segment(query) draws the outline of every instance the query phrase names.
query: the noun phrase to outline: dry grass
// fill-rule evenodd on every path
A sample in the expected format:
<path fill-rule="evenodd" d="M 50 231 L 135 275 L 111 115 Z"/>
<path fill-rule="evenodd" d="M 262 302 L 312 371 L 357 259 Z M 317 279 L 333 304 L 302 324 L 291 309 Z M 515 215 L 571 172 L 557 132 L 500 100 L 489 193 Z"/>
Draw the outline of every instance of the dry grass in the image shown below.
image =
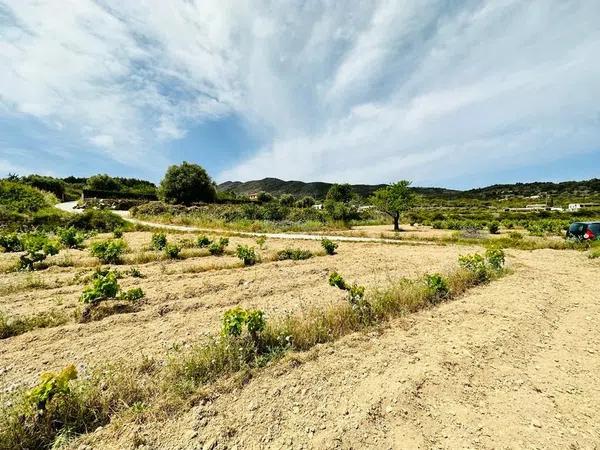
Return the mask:
<path fill-rule="evenodd" d="M 62 312 L 52 310 L 47 312 L 40 313 L 29 316 L 23 316 L 9 317 L 0 312 L 0 339 L 3 339 L 22 334 L 37 328 L 47 328 L 59 326 L 68 322 L 68 317 Z"/>

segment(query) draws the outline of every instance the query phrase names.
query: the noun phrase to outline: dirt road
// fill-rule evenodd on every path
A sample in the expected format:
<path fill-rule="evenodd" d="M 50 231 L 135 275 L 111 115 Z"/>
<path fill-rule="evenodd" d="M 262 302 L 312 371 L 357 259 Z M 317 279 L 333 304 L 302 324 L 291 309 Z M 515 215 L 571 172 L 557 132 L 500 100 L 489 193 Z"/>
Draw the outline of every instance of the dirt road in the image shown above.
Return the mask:
<path fill-rule="evenodd" d="M 597 288 L 600 265 L 577 252 L 544 250 L 533 252 L 513 252 L 514 274 L 474 290 L 459 300 L 396 322 L 380 334 L 357 334 L 298 356 L 300 363 L 291 361 L 266 369 L 247 385 L 196 408 L 171 423 L 139 425 L 116 432 L 110 427 L 87 438 L 94 448 L 124 448 L 134 440 L 148 448 L 174 449 L 203 448 L 348 448 L 448 449 L 471 448 L 591 449 L 600 447 L 600 304 Z"/>

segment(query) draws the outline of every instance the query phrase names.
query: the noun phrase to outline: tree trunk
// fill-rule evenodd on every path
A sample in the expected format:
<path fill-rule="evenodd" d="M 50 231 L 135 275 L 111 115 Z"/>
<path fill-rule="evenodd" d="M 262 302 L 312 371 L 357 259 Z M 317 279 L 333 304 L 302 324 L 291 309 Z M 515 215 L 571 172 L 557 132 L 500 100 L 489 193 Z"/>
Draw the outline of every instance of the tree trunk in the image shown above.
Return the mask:
<path fill-rule="evenodd" d="M 400 231 L 399 224 L 399 214 L 393 216 L 394 224 L 394 231 Z"/>

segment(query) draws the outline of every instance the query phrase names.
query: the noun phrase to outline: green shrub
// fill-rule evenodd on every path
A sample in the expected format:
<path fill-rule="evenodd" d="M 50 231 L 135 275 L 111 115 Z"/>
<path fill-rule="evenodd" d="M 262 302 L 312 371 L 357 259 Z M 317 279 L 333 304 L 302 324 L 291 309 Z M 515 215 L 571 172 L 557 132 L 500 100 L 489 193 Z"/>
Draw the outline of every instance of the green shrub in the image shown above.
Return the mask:
<path fill-rule="evenodd" d="M 459 265 L 468 271 L 473 273 L 477 275 L 480 280 L 484 280 L 488 278 L 487 268 L 486 266 L 484 257 L 479 254 L 472 254 L 468 255 L 463 255 L 459 256 Z"/>
<path fill-rule="evenodd" d="M 210 245 L 209 245 L 208 249 L 211 255 L 218 256 L 220 256 L 224 254 L 225 249 L 228 245 L 229 243 L 229 239 L 227 238 L 220 238 L 218 242 L 214 242 Z"/>
<path fill-rule="evenodd" d="M 31 389 L 27 395 L 29 399 L 35 407 L 37 411 L 45 411 L 47 403 L 56 396 L 66 396 L 70 394 L 69 382 L 77 378 L 77 371 L 74 365 L 70 365 L 58 373 L 47 372 L 41 375 L 39 384 Z"/>
<path fill-rule="evenodd" d="M 513 240 L 522 240 L 524 236 L 523 235 L 522 233 L 515 231 L 513 231 L 508 234 L 509 238 Z"/>
<path fill-rule="evenodd" d="M 138 300 L 144 297 L 145 295 L 142 289 L 138 287 L 134 288 L 132 288 L 126 291 L 123 291 L 120 293 L 118 298 L 124 300 L 133 302 Z"/>
<path fill-rule="evenodd" d="M 175 244 L 167 244 L 164 248 L 165 255 L 170 259 L 175 259 L 179 258 L 181 250 L 181 249 L 182 248 Z"/>
<path fill-rule="evenodd" d="M 425 276 L 425 282 L 433 303 L 436 303 L 442 299 L 446 298 L 449 293 L 449 288 L 447 283 L 445 279 L 439 274 L 429 274 Z"/>
<path fill-rule="evenodd" d="M 363 286 L 358 285 L 354 283 L 346 290 L 348 290 L 349 298 L 350 303 L 354 305 L 357 304 L 364 299 L 365 287 Z"/>
<path fill-rule="evenodd" d="M 207 236 L 203 235 L 197 238 L 197 246 L 201 248 L 205 248 L 209 246 L 212 242 Z"/>
<path fill-rule="evenodd" d="M 113 237 L 116 239 L 118 239 L 122 238 L 124 233 L 122 229 L 115 229 L 113 233 Z"/>
<path fill-rule="evenodd" d="M 99 274 L 94 278 L 91 284 L 84 288 L 83 292 L 80 298 L 81 301 L 86 304 L 96 304 L 99 302 L 107 299 L 116 298 L 119 290 L 117 279 L 117 273 L 110 271 L 104 275 Z"/>
<path fill-rule="evenodd" d="M 340 274 L 336 272 L 332 272 L 334 273 L 331 273 L 329 279 L 329 284 L 332 286 L 340 288 L 338 289 L 346 290 L 347 288 L 346 282 Z"/>
<path fill-rule="evenodd" d="M 93 242 L 90 246 L 90 251 L 91 255 L 98 258 L 102 263 L 109 264 L 117 264 L 121 261 L 121 257 L 126 249 L 126 245 L 124 241 L 120 239 L 110 240 Z"/>
<path fill-rule="evenodd" d="M 242 245 L 238 245 L 236 250 L 236 254 L 243 262 L 245 266 L 249 266 L 253 265 L 257 262 L 258 258 L 254 248 Z"/>
<path fill-rule="evenodd" d="M 295 249 L 288 248 L 281 250 L 277 253 L 277 260 L 303 260 L 311 258 L 313 255 L 311 251 L 298 248 Z"/>
<path fill-rule="evenodd" d="M 144 278 L 144 276 L 140 270 L 136 267 L 131 267 L 128 272 L 131 277 L 138 278 Z"/>
<path fill-rule="evenodd" d="M 497 222 L 492 222 L 488 224 L 488 229 L 490 234 L 498 234 L 499 232 L 499 223 Z"/>
<path fill-rule="evenodd" d="M 157 233 L 153 233 L 151 240 L 151 248 L 158 251 L 162 251 L 167 245 L 167 237 L 165 233 L 161 232 L 155 232 Z"/>
<path fill-rule="evenodd" d="M 334 255 L 338 246 L 338 244 L 326 238 L 321 239 L 321 244 L 324 249 L 328 255 Z"/>
<path fill-rule="evenodd" d="M 0 234 L 0 251 L 9 252 L 18 252 L 23 251 L 23 245 L 19 236 L 15 233 L 8 233 L 6 234 Z"/>
<path fill-rule="evenodd" d="M 80 230 L 104 232 L 113 232 L 118 229 L 124 229 L 128 226 L 123 218 L 107 210 L 89 209 L 80 214 L 76 214 L 69 220 L 68 225 Z"/>
<path fill-rule="evenodd" d="M 61 228 L 57 230 L 57 235 L 62 245 L 68 248 L 81 248 L 82 244 L 85 239 L 85 235 L 72 226 L 67 228 Z"/>
<path fill-rule="evenodd" d="M 25 236 L 22 241 L 24 250 L 26 254 L 20 256 L 19 265 L 20 268 L 26 270 L 34 270 L 35 264 L 44 261 L 49 256 L 55 255 L 59 253 L 59 246 L 57 242 L 49 240 L 47 236 L 39 234 L 31 234 Z"/>
<path fill-rule="evenodd" d="M 256 242 L 260 249 L 264 249 L 265 244 L 267 239 L 266 238 L 265 236 L 259 236 L 256 240 Z"/>
<path fill-rule="evenodd" d="M 498 248 L 491 248 L 486 251 L 485 257 L 487 262 L 492 269 L 498 271 L 502 269 L 504 265 L 505 261 L 505 254 L 503 250 Z"/>
<path fill-rule="evenodd" d="M 257 345 L 259 341 L 259 334 L 265 329 L 266 323 L 263 310 L 251 309 L 245 310 L 239 307 L 238 307 L 225 311 L 222 322 L 222 335 L 228 337 L 241 337 L 245 325 L 247 331 L 253 342 Z"/>

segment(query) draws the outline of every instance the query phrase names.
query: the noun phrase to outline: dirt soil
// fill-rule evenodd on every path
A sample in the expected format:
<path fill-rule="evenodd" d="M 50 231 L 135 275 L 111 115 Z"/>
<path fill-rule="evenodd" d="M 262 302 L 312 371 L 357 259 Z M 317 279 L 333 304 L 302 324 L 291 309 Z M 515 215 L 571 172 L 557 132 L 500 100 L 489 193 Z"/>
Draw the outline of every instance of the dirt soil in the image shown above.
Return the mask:
<path fill-rule="evenodd" d="M 114 315 L 92 323 L 77 323 L 74 319 L 64 326 L 36 330 L 0 341 L 0 393 L 12 391 L 22 385 L 33 385 L 42 371 L 58 370 L 73 362 L 83 371 L 89 365 L 122 359 L 130 360 L 147 356 L 163 357 L 169 348 L 176 346 L 183 348 L 218 332 L 223 312 L 235 306 L 262 308 L 268 316 L 281 315 L 308 307 L 344 300 L 343 292 L 329 286 L 327 280 L 330 271 L 339 271 L 348 281 L 356 281 L 367 286 L 384 286 L 400 277 L 417 277 L 427 272 L 443 272 L 455 268 L 458 255 L 479 250 L 474 247 L 387 245 L 372 243 L 340 243 L 336 256 L 316 256 L 306 261 L 283 261 L 265 262 L 249 268 L 240 267 L 240 260 L 231 254 L 220 257 L 200 255 L 183 260 L 150 262 L 145 264 L 121 265 L 116 268 L 124 273 L 134 265 L 146 276 L 137 279 L 126 275 L 118 282 L 125 290 L 138 285 L 147 293 L 138 312 Z M 10 273 L 0 275 L 0 310 L 10 316 L 22 316 L 51 311 L 61 311 L 73 317 L 81 306 L 79 297 L 85 284 L 82 277 L 91 274 L 97 261 L 85 250 L 67 250 L 54 257 L 59 260 L 68 259 L 75 267 L 53 267 L 32 273 Z M 316 253 L 322 250 L 319 242 L 268 239 L 264 250 L 258 251 L 265 258 L 286 247 L 308 249 Z M 125 234 L 130 251 L 124 258 L 133 258 L 148 247 L 152 233 L 138 232 Z M 229 249 L 234 249 L 239 244 L 257 246 L 255 239 L 231 237 Z M 168 235 L 170 242 L 194 238 L 191 234 Z M 0 254 L 3 260 L 17 260 L 14 254 Z M 38 287 L 25 287 L 33 282 L 38 283 Z"/>
<path fill-rule="evenodd" d="M 166 423 L 150 423 L 117 428 L 109 426 L 76 443 L 74 448 L 133 448 L 133 444 L 146 449 L 370 448 L 419 449 L 499 449 L 516 448 L 539 449 L 598 449 L 600 445 L 600 299 L 597 289 L 600 264 L 579 252 L 542 250 L 532 252 L 508 251 L 514 273 L 488 285 L 475 288 L 460 299 L 397 321 L 379 333 L 357 334 L 280 362 L 259 372 L 248 384 L 223 394 Z M 355 265 L 353 276 L 359 276 L 362 266 L 372 270 L 375 259 Z M 404 261 L 412 250 L 400 246 L 397 261 Z M 456 248 L 418 249 L 427 252 L 456 252 Z M 316 271 L 331 263 L 318 261 Z M 434 254 L 426 253 L 421 258 L 432 258 Z M 275 274 L 286 268 L 279 265 Z"/>

